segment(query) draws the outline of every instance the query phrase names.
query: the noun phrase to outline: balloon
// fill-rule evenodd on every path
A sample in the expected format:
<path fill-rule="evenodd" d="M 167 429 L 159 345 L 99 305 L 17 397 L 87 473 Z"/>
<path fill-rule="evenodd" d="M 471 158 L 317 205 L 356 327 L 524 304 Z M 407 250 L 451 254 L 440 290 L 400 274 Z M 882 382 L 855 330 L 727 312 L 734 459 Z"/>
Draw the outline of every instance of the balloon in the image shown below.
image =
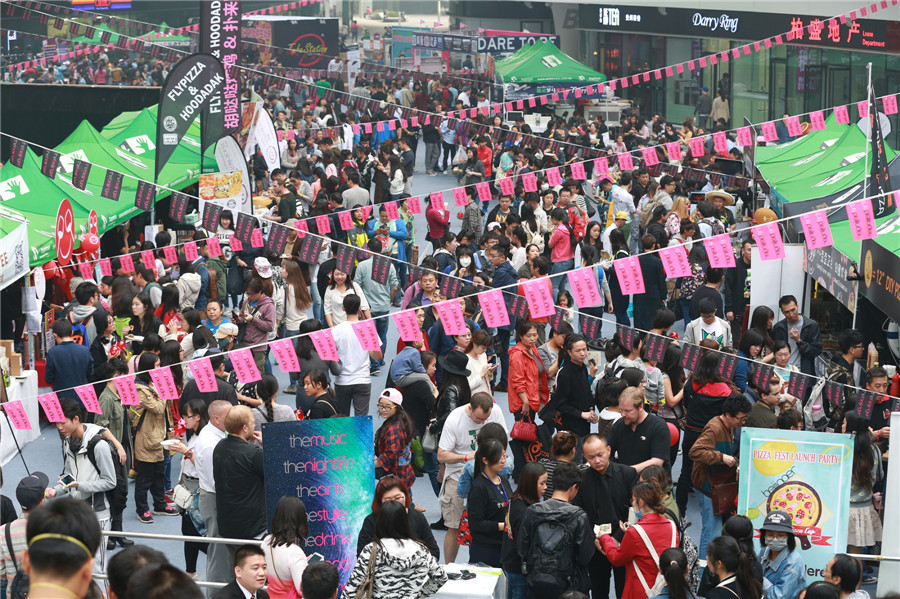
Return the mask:
<path fill-rule="evenodd" d="M 666 422 L 669 429 L 671 438 L 670 446 L 676 446 L 679 440 L 680 432 L 677 426 L 670 422 Z"/>
<path fill-rule="evenodd" d="M 43 269 L 45 278 L 49 280 L 57 276 L 58 272 L 58 268 L 57 264 L 55 260 L 51 260 L 43 265 Z"/>
<path fill-rule="evenodd" d="M 778 217 L 774 211 L 768 208 L 761 208 L 756 211 L 754 215 L 754 219 L 757 224 L 764 224 L 770 222 L 776 221 Z"/>
<path fill-rule="evenodd" d="M 457 216 L 458 216 L 459 219 L 463 219 L 464 215 L 464 212 L 460 211 Z"/>
<path fill-rule="evenodd" d="M 99 249 L 100 245 L 100 240 L 98 236 L 93 234 L 86 234 L 81 236 L 80 240 L 81 242 L 81 248 L 87 253 L 91 254 L 95 252 Z"/>

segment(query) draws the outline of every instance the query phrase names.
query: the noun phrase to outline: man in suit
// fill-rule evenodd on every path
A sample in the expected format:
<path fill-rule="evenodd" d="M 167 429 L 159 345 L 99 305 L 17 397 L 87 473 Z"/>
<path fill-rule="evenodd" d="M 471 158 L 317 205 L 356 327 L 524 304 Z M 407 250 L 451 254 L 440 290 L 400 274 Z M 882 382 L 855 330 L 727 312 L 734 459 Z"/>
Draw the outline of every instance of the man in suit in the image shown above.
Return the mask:
<path fill-rule="evenodd" d="M 212 599 L 268 599 L 269 594 L 261 588 L 267 584 L 267 567 L 264 553 L 259 545 L 247 544 L 238 547 L 235 552 L 234 579 L 214 595 Z"/>

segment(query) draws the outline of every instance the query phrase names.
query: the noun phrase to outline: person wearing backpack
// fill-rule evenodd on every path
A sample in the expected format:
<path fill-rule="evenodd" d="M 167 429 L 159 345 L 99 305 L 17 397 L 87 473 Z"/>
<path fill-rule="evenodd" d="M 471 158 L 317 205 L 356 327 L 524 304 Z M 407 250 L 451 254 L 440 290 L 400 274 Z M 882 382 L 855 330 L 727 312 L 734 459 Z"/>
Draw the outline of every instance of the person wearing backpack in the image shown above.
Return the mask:
<path fill-rule="evenodd" d="M 665 549 L 677 546 L 679 541 L 676 524 L 664 516 L 666 509 L 662 502 L 663 493 L 655 480 L 637 483 L 632 492 L 632 506 L 639 519 L 636 524 L 626 525 L 626 530 L 620 544 L 611 534 L 602 534 L 598 536 L 597 543 L 599 549 L 614 566 L 626 566 L 626 579 L 622 599 L 646 599 L 657 594 L 664 583 L 659 567 L 659 556 Z"/>
<path fill-rule="evenodd" d="M 100 426 L 83 422 L 84 411 L 79 402 L 67 397 L 62 397 L 59 401 L 65 420 L 56 424 L 59 433 L 64 437 L 63 444 L 64 466 L 59 482 L 48 493 L 48 497 L 67 495 L 87 502 L 93 509 L 101 530 L 111 530 L 111 505 L 106 494 L 117 487 L 117 471 L 116 462 L 107 444 L 99 441 L 107 431 Z M 106 543 L 100 543 L 96 553 L 93 571 L 95 575 L 104 574 L 106 567 Z"/>
<path fill-rule="evenodd" d="M 69 319 L 60 318 L 55 321 L 51 327 L 57 344 L 47 352 L 45 377 L 47 382 L 59 398 L 68 397 L 80 402 L 74 388 L 91 382 L 93 378 L 93 361 L 89 347 L 85 344 L 76 343 L 73 337 L 73 324 Z"/>
<path fill-rule="evenodd" d="M 24 572 L 22 560 L 24 554 L 27 549 L 26 532 L 27 519 L 30 512 L 43 504 L 49 484 L 49 477 L 42 472 L 34 472 L 20 481 L 16 489 L 16 497 L 22 508 L 22 515 L 17 519 L 6 524 L 3 528 L 3 535 L 1 543 L 2 551 L 0 562 L 2 577 L 0 581 L 0 596 L 15 599 L 25 599 L 29 591 L 28 575 Z"/>
<path fill-rule="evenodd" d="M 554 490 L 550 499 L 530 505 L 526 510 L 518 530 L 513 532 L 517 539 L 516 546 L 522 561 L 522 569 L 533 597 L 557 597 L 563 592 L 572 590 L 587 593 L 591 587 L 588 566 L 594 555 L 593 534 L 587 513 L 571 503 L 578 493 L 582 483 L 582 475 L 578 466 L 568 462 L 560 462 L 553 473 Z"/>
<path fill-rule="evenodd" d="M 106 328 L 107 318 L 107 312 L 100 304 L 100 293 L 99 288 L 95 283 L 86 281 L 78 285 L 75 290 L 75 301 L 66 306 L 64 313 L 67 319 L 71 321 L 76 329 L 80 324 L 83 329 L 79 329 L 81 336 L 77 341 L 89 347 L 97 336 Z"/>

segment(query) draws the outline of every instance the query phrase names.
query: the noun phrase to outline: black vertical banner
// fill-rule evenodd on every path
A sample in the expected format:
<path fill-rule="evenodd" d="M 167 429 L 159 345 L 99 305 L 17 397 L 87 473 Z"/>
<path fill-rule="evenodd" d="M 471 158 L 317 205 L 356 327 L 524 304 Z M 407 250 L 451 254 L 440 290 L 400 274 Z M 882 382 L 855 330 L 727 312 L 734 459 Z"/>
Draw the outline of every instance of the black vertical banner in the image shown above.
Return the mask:
<path fill-rule="evenodd" d="M 188 196 L 178 192 L 174 192 L 170 199 L 170 204 L 169 217 L 173 220 L 180 223 L 184 220 L 188 201 Z"/>
<path fill-rule="evenodd" d="M 221 61 L 224 69 L 225 82 L 220 91 L 203 114 L 203 126 L 201 130 L 201 143 L 203 150 L 225 135 L 238 135 L 241 126 L 240 89 L 240 71 L 237 67 L 240 63 L 241 41 L 241 0 L 223 0 L 215 2 L 202 2 L 200 25 L 200 51 L 211 55 Z"/>
<path fill-rule="evenodd" d="M 42 174 L 51 179 L 55 177 L 60 161 L 60 153 L 52 150 L 47 150 L 43 153 L 41 170 Z"/>
<path fill-rule="evenodd" d="M 281 255 L 284 250 L 291 230 L 287 226 L 275 225 L 270 228 L 268 239 L 266 241 L 266 251 L 273 254 Z"/>
<path fill-rule="evenodd" d="M 893 213 L 896 209 L 892 192 L 894 188 L 890 175 L 885 143 L 879 117 L 874 89 L 869 86 L 868 105 L 868 116 L 871 133 L 871 146 L 872 162 L 868 190 L 863 190 L 871 198 L 874 216 L 877 219 Z"/>
<path fill-rule="evenodd" d="M 74 159 L 73 164 L 72 184 L 78 189 L 85 190 L 91 168 L 91 163 L 77 159 Z"/>
<path fill-rule="evenodd" d="M 10 155 L 9 161 L 18 168 L 22 168 L 27 147 L 27 143 L 20 139 L 14 138 L 11 140 Z"/>
<path fill-rule="evenodd" d="M 251 237 L 254 229 L 258 227 L 258 223 L 255 217 L 243 212 L 239 212 L 237 215 L 237 219 L 235 231 L 235 236 L 240 240 L 242 244 L 249 246 L 251 242 Z"/>
<path fill-rule="evenodd" d="M 112 170 L 107 170 L 107 172 L 101 192 L 102 197 L 110 199 L 114 201 L 118 201 L 120 196 L 123 178 L 123 174 Z"/>
<path fill-rule="evenodd" d="M 218 226 L 221 214 L 224 210 L 223 206 L 210 202 L 204 202 L 202 224 L 203 228 L 212 236 L 217 234 Z"/>
<path fill-rule="evenodd" d="M 135 206 L 141 210 L 146 211 L 150 211 L 154 204 L 156 196 L 156 186 L 152 183 L 142 180 L 138 182 L 134 203 Z"/>

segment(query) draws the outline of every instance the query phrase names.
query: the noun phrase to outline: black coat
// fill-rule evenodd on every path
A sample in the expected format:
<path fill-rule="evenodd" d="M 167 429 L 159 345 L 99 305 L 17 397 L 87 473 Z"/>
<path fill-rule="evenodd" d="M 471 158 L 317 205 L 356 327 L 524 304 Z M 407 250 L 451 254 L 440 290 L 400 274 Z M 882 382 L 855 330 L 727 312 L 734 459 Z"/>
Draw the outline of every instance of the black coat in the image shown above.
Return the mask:
<path fill-rule="evenodd" d="M 236 436 L 228 436 L 218 443 L 213 452 L 213 470 L 216 492 L 216 507 L 220 534 L 227 538 L 251 539 L 261 535 L 267 529 L 265 491 L 265 478 L 262 448 L 243 440 Z"/>
<path fill-rule="evenodd" d="M 436 559 L 440 560 L 440 548 L 434 537 L 426 517 L 420 512 L 413 507 L 409 507 L 408 515 L 410 530 L 414 538 L 422 542 Z M 376 513 L 370 513 L 364 520 L 358 537 L 357 552 L 357 556 L 366 545 L 374 540 L 374 534 L 377 517 Z"/>
<path fill-rule="evenodd" d="M 667 296 L 665 272 L 660 258 L 655 254 L 644 253 L 638 256 L 646 293 L 633 295 L 634 327 L 640 330 L 649 330 L 652 326 L 653 314 L 662 307 Z"/>
<path fill-rule="evenodd" d="M 632 490 L 638 479 L 638 475 L 634 468 L 613 462 L 610 462 L 605 475 L 590 468 L 584 471 L 582 484 L 578 493 L 572 503 L 584 509 L 588 516 L 591 525 L 611 524 L 613 537 L 620 542 L 625 533 L 617 526 L 620 521 L 627 522 L 629 506 L 631 506 Z"/>
<path fill-rule="evenodd" d="M 212 596 L 212 599 L 244 599 L 245 597 L 243 591 L 239 588 L 236 580 L 231 580 L 226 586 L 222 588 Z M 260 589 L 253 595 L 257 599 L 269 599 L 267 591 Z"/>
<path fill-rule="evenodd" d="M 800 342 L 798 347 L 801 357 L 801 372 L 808 375 L 815 375 L 815 358 L 820 355 L 823 349 L 823 343 L 820 328 L 817 322 L 804 315 L 803 323 L 800 333 Z M 772 330 L 773 337 L 776 341 L 781 340 L 789 344 L 789 331 L 787 319 L 783 319 L 773 325 Z"/>

